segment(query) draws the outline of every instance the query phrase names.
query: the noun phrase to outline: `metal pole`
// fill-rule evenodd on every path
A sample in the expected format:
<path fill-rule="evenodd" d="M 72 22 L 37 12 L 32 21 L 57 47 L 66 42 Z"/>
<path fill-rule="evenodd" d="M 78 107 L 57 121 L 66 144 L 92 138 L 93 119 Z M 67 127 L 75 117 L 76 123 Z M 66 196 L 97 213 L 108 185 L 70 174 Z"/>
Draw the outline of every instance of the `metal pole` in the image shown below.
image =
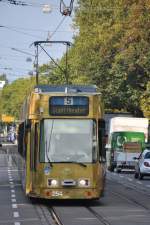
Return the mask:
<path fill-rule="evenodd" d="M 36 85 L 38 85 L 38 79 L 39 75 L 38 66 L 38 45 L 35 47 L 37 47 L 36 52 Z"/>
<path fill-rule="evenodd" d="M 68 44 L 66 44 L 66 68 L 65 73 L 66 79 L 66 83 L 68 86 Z"/>

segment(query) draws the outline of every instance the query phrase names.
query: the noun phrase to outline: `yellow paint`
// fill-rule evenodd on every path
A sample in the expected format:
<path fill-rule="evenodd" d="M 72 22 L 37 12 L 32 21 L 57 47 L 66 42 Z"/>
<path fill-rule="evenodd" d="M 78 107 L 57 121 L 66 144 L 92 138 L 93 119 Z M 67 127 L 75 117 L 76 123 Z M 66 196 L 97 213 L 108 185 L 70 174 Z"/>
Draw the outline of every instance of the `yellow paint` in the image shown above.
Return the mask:
<path fill-rule="evenodd" d="M 40 138 L 40 121 L 45 118 L 66 118 L 95 119 L 97 123 L 99 118 L 103 118 L 104 114 L 104 109 L 101 97 L 98 93 L 91 94 L 87 93 L 81 94 L 83 93 L 78 94 L 74 93 L 70 94 L 58 93 L 36 93 L 32 92 L 25 102 L 23 106 L 20 121 L 25 122 L 29 120 L 32 127 L 26 131 L 27 154 L 26 157 L 26 194 L 32 197 L 46 198 L 53 199 L 57 198 L 60 199 L 95 199 L 100 198 L 102 194 L 104 189 L 105 177 L 105 166 L 98 161 L 92 164 L 86 164 L 87 167 L 82 167 L 81 165 L 72 163 L 53 163 L 53 167 L 51 169 L 49 174 L 47 176 L 44 172 L 44 168 L 50 164 L 46 163 L 39 163 L 39 142 L 35 147 L 33 138 L 34 134 L 34 130 L 35 124 L 38 124 L 38 141 Z M 52 96 L 85 96 L 89 97 L 89 115 L 85 116 L 53 116 L 49 115 L 49 98 Z M 70 179 L 75 181 L 76 185 L 72 187 L 62 187 L 62 181 L 66 179 Z M 79 187 L 78 185 L 78 179 L 89 179 L 89 187 Z M 58 187 L 53 188 L 48 185 L 48 179 L 57 179 L 59 183 Z M 33 151 L 36 151 L 35 157 L 36 155 L 35 164 L 35 169 L 31 168 L 31 164 L 33 164 Z"/>

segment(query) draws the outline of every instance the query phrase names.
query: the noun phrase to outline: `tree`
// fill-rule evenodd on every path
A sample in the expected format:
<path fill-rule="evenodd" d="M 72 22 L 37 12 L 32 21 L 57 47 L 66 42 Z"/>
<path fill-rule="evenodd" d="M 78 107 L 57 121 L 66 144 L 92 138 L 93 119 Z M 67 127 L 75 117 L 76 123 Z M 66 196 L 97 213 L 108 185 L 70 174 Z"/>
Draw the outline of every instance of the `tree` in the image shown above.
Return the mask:
<path fill-rule="evenodd" d="M 34 78 L 28 79 L 22 79 L 24 78 L 16 80 L 15 81 L 8 85 L 3 88 L 2 93 L 1 99 L 2 113 L 8 115 L 12 115 L 17 119 L 19 119 L 19 115 L 20 113 L 21 107 L 25 98 L 29 93 L 35 84 L 35 80 Z"/>
<path fill-rule="evenodd" d="M 147 85 L 147 89 L 146 90 L 143 94 L 141 98 L 141 108 L 144 114 L 144 116 L 150 119 L 150 80 Z"/>
<path fill-rule="evenodd" d="M 78 0 L 78 9 L 75 18 L 75 26 L 79 30 L 78 34 L 75 38 L 75 43 L 70 55 L 71 72 L 73 79 L 78 76 L 81 77 L 86 77 L 88 82 L 96 84 L 100 89 L 104 97 L 106 108 L 114 110 L 122 110 L 130 112 L 137 116 L 141 116 L 142 114 L 140 103 L 140 96 L 146 89 L 147 82 L 150 78 L 149 41 L 150 34 L 149 29 L 150 14 L 149 1 L 147 0 Z"/>
<path fill-rule="evenodd" d="M 1 82 L 2 81 L 6 81 L 6 84 L 8 84 L 8 82 L 7 75 L 5 74 L 1 74 L 0 77 Z"/>

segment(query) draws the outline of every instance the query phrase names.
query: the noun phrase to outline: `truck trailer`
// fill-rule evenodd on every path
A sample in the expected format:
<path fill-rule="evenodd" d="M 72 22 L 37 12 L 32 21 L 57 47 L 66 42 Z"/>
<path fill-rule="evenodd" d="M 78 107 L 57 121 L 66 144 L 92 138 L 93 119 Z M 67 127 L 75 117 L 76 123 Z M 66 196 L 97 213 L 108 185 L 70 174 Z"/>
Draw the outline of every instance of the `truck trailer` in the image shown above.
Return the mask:
<path fill-rule="evenodd" d="M 126 117 L 115 117 L 110 120 L 109 134 L 108 138 L 109 146 L 108 152 L 109 152 L 107 159 L 108 161 L 107 165 L 109 170 L 112 171 L 120 172 L 124 170 L 134 170 L 135 168 L 135 162 L 134 157 L 138 157 L 140 153 L 144 150 L 145 146 L 145 142 L 147 142 L 148 136 L 148 119 L 144 118 Z"/>

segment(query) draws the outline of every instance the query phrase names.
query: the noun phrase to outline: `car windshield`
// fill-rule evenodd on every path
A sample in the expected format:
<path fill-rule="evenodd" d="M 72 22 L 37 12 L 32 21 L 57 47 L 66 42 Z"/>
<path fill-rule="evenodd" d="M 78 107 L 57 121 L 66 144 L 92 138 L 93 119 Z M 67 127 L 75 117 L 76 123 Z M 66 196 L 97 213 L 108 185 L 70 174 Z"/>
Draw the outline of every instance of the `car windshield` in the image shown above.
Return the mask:
<path fill-rule="evenodd" d="M 144 159 L 150 159 L 150 152 L 147 152 L 144 157 Z"/>
<path fill-rule="evenodd" d="M 94 121 L 92 120 L 70 119 L 46 119 L 41 122 L 41 129 L 40 152 L 40 161 L 43 162 L 92 162 L 94 153 L 91 152 L 94 151 L 93 143 L 96 139 L 96 125 Z"/>

